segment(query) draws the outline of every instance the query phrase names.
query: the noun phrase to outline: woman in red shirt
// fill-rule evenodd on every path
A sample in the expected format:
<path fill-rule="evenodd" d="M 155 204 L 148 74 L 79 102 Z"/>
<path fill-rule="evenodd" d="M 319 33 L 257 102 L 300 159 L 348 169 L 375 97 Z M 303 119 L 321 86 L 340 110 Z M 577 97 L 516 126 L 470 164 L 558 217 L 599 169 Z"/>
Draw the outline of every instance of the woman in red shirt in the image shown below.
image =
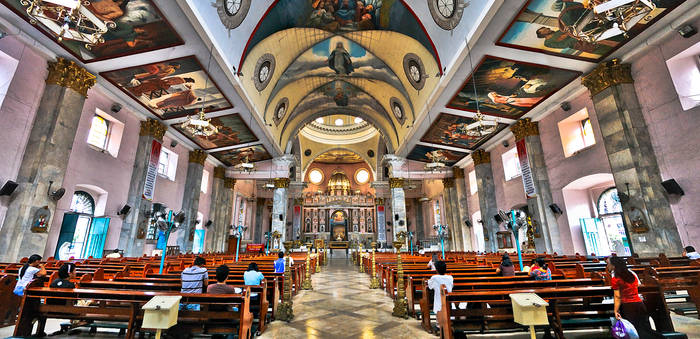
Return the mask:
<path fill-rule="evenodd" d="M 612 273 L 611 286 L 614 291 L 614 309 L 616 318 L 619 319 L 623 318 L 629 321 L 634 326 L 638 333 L 640 339 L 665 338 L 660 334 L 652 329 L 649 320 L 649 316 L 644 303 L 638 293 L 638 288 L 640 282 L 636 274 L 627 268 L 627 264 L 625 260 L 616 256 L 608 258 L 608 264 L 612 269 Z"/>

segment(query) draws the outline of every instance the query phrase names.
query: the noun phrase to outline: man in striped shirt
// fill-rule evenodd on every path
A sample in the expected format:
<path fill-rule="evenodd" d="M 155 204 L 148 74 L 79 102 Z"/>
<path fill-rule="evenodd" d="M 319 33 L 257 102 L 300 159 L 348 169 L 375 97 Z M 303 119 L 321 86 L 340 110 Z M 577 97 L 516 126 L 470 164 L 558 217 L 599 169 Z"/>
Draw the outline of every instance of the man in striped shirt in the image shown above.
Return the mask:
<path fill-rule="evenodd" d="M 193 265 L 183 270 L 181 274 L 181 283 L 182 281 L 181 293 L 203 293 L 206 291 L 207 285 L 209 279 L 207 269 L 205 268 L 206 262 L 204 258 L 198 256 L 195 259 Z"/>

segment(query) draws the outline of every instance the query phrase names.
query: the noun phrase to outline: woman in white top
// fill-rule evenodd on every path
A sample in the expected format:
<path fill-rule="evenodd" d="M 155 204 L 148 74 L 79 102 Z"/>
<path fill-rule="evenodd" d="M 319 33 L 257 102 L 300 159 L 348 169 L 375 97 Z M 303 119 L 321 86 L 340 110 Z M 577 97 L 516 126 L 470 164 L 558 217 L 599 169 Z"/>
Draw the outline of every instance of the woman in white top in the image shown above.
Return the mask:
<path fill-rule="evenodd" d="M 428 281 L 428 288 L 434 291 L 433 307 L 433 311 L 436 315 L 441 309 L 441 297 L 440 286 L 443 285 L 445 286 L 447 292 L 451 292 L 453 288 L 453 277 L 449 275 L 446 275 L 446 265 L 444 261 L 438 261 L 435 263 L 435 267 L 438 273 L 437 275 L 433 275 Z"/>
<path fill-rule="evenodd" d="M 42 277 L 46 275 L 46 271 L 43 264 L 40 263 L 42 257 L 37 254 L 32 254 L 22 268 L 20 268 L 19 273 L 19 280 L 16 285 L 13 293 L 19 296 L 23 296 L 26 286 L 33 280 L 37 277 Z"/>

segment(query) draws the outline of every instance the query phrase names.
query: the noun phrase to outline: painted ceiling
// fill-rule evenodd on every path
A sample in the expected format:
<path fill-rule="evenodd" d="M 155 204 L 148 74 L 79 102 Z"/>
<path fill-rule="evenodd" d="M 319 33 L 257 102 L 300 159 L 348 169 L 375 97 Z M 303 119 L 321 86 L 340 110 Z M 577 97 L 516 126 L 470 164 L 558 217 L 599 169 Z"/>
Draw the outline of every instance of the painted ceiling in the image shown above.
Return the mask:
<path fill-rule="evenodd" d="M 318 156 L 313 162 L 326 163 L 342 163 L 349 164 L 363 162 L 364 160 L 362 157 L 354 152 L 345 150 L 333 150 L 324 153 Z"/>
<path fill-rule="evenodd" d="M 621 47 L 637 36 L 641 39 L 651 25 L 667 16 L 675 18 L 683 12 L 697 10 L 697 2 L 680 0 L 653 0 L 654 10 L 632 18 L 629 33 L 591 43 L 576 33 L 571 18 L 589 20 L 575 25 L 594 33 L 600 29 L 583 0 L 478 0 L 456 0 L 449 15 L 440 17 L 438 0 L 243 0 L 235 13 L 227 13 L 222 0 L 99 0 L 84 8 L 112 27 L 101 42 L 90 48 L 74 38 L 58 41 L 46 22 L 31 23 L 20 0 L 1 0 L 0 15 L 60 56 L 71 55 L 91 72 L 100 75 L 106 88 L 131 103 L 140 114 L 162 120 L 190 147 L 206 149 L 224 165 L 234 165 L 247 156 L 250 161 L 261 161 L 288 151 L 302 128 L 316 118 L 338 114 L 360 117 L 376 128 L 381 136 L 370 140 L 373 145 L 386 144 L 388 152 L 426 162 L 437 156 L 454 165 L 476 148 L 486 147 L 513 122 L 545 108 L 582 73 L 590 71 L 598 61 L 617 56 Z M 178 127 L 185 117 L 203 109 L 223 133 L 211 138 L 194 137 Z M 465 134 L 464 127 L 473 121 L 477 112 L 499 122 L 497 132 L 474 139 Z M 334 145 L 318 145 L 312 159 Z M 473 39 L 472 48 L 467 48 L 465 39 Z"/>

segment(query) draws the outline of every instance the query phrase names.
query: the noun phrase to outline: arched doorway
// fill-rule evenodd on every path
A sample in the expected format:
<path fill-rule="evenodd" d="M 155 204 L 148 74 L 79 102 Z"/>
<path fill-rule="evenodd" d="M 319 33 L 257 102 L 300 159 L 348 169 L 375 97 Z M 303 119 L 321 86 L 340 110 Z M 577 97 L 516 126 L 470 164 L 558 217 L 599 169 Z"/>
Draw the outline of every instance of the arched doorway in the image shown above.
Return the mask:
<path fill-rule="evenodd" d="M 101 258 L 103 253 L 108 228 L 110 219 L 106 217 L 95 217 L 97 204 L 92 194 L 83 190 L 78 190 L 74 192 L 71 202 L 70 211 L 64 214 L 55 252 L 54 257 L 60 260 L 66 260 L 71 257 L 78 258 L 89 258 L 87 257 Z"/>
<path fill-rule="evenodd" d="M 599 218 L 604 226 L 606 232 L 608 244 L 611 251 L 620 255 L 631 255 L 630 246 L 622 215 L 623 211 L 616 187 L 611 187 L 600 194 L 597 201 L 597 207 Z"/>

